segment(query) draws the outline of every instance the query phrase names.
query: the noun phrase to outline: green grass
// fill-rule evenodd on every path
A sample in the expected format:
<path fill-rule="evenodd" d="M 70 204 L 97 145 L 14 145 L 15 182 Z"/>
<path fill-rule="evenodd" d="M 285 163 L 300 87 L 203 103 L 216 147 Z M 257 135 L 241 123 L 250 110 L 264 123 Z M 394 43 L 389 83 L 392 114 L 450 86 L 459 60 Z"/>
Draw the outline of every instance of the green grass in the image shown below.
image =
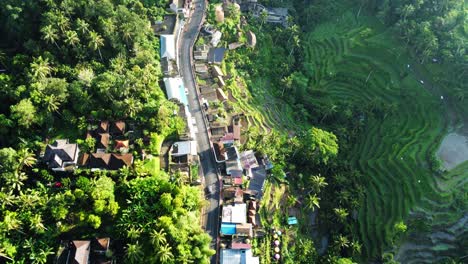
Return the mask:
<path fill-rule="evenodd" d="M 430 169 L 429 159 L 435 151 L 446 129 L 444 118 L 445 110 L 441 103 L 438 95 L 432 94 L 423 87 L 406 65 L 412 63 L 410 56 L 402 45 L 375 19 L 361 16 L 358 20 L 352 13 L 346 13 L 337 19 L 332 19 L 330 23 L 323 23 L 307 34 L 305 44 L 305 71 L 315 87 L 321 86 L 327 93 L 327 98 L 337 104 L 347 102 L 356 105 L 364 105 L 375 99 L 385 105 L 397 104 L 397 109 L 383 117 L 366 116 L 366 128 L 354 146 L 351 159 L 353 165 L 365 174 L 366 195 L 359 213 L 359 226 L 356 231 L 363 241 L 367 257 L 376 257 L 391 246 L 395 223 L 407 218 L 410 211 L 420 207 L 434 213 L 442 207 L 449 207 L 454 198 L 441 191 Z M 446 209 L 441 217 L 441 221 L 452 214 Z"/>

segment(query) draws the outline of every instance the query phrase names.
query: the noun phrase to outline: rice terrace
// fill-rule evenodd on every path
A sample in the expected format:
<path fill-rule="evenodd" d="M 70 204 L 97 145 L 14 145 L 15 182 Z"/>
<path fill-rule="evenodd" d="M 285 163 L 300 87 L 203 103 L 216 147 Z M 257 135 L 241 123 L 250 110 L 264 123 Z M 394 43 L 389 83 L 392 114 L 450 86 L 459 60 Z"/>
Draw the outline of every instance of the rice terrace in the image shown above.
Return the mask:
<path fill-rule="evenodd" d="M 396 40 L 381 23 L 374 18 L 360 15 L 357 19 L 354 12 L 345 12 L 319 25 L 307 35 L 305 66 L 307 74 L 334 104 L 350 103 L 357 105 L 371 104 L 385 112 L 381 117 L 363 116 L 367 128 L 353 148 L 352 164 L 364 172 L 367 181 L 365 201 L 359 213 L 359 227 L 356 231 L 363 239 L 369 256 L 376 255 L 392 243 L 396 223 L 407 218 L 415 223 L 413 234 L 400 249 L 396 258 L 403 263 L 431 263 L 457 253 L 461 248 L 456 244 L 466 240 L 468 233 L 466 198 L 468 187 L 468 134 L 450 134 L 443 140 L 448 131 L 467 124 L 450 123 L 448 103 L 444 91 L 432 87 L 432 77 L 422 71 L 423 66 L 409 54 L 403 44 Z M 436 153 L 442 141 L 442 159 L 450 171 L 439 170 Z M 458 114 L 466 117 L 467 112 Z"/>

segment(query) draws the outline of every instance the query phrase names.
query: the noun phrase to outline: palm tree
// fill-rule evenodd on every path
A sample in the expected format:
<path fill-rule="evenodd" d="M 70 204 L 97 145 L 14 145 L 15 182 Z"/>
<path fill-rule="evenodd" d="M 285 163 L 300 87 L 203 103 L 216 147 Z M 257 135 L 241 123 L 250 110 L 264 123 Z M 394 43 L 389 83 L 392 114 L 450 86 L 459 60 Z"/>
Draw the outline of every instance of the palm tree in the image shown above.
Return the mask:
<path fill-rule="evenodd" d="M 47 247 L 46 249 L 41 248 L 38 253 L 34 252 L 34 256 L 33 254 L 30 255 L 30 259 L 33 261 L 30 263 L 37 264 L 43 264 L 47 263 L 47 260 L 48 256 L 54 254 L 53 250 L 51 247 Z"/>
<path fill-rule="evenodd" d="M 343 208 L 334 208 L 334 212 L 339 222 L 340 221 L 341 223 L 345 223 L 346 219 L 349 214 L 347 210 Z"/>
<path fill-rule="evenodd" d="M 42 56 L 37 57 L 39 58 L 33 59 L 35 60 L 31 63 L 32 73 L 33 77 L 36 79 L 43 79 L 50 75 L 52 71 L 52 67 L 51 67 L 47 58 L 43 60 Z"/>
<path fill-rule="evenodd" d="M 158 248 L 162 245 L 166 245 L 167 241 L 166 238 L 166 234 L 164 231 L 164 229 L 162 229 L 158 231 L 155 228 L 153 231 L 152 229 L 150 236 L 152 245 Z"/>
<path fill-rule="evenodd" d="M 124 23 L 121 28 L 122 32 L 122 36 L 125 41 L 127 44 L 128 45 L 130 40 L 132 40 L 134 32 L 134 30 L 132 26 L 132 24 L 128 23 Z"/>
<path fill-rule="evenodd" d="M 142 230 L 138 228 L 132 227 L 131 228 L 127 230 L 127 238 L 132 239 L 130 240 L 135 240 L 140 237 L 140 236 L 142 232 Z"/>
<path fill-rule="evenodd" d="M 361 253 L 362 249 L 362 245 L 357 241 L 353 240 L 350 245 L 351 245 L 352 250 L 354 255 L 359 254 Z"/>
<path fill-rule="evenodd" d="M 48 111 L 51 112 L 57 112 L 59 108 L 60 104 L 60 103 L 57 99 L 54 93 L 50 95 L 45 97 L 45 101 L 47 108 Z"/>
<path fill-rule="evenodd" d="M 126 259 L 131 263 L 140 263 L 140 260 L 141 262 L 143 256 L 143 252 L 141 247 L 137 241 L 135 244 L 127 244 L 126 255 Z"/>
<path fill-rule="evenodd" d="M 306 205 L 305 203 L 306 208 L 307 208 L 313 211 L 316 209 L 314 208 L 320 208 L 319 204 L 320 198 L 317 197 L 316 194 L 309 194 L 306 199 Z"/>
<path fill-rule="evenodd" d="M 348 248 L 350 244 L 349 243 L 349 239 L 347 237 L 340 234 L 338 237 L 336 242 L 335 242 L 337 246 L 341 249 L 346 248 Z"/>
<path fill-rule="evenodd" d="M 16 172 L 9 173 L 5 173 L 5 175 L 4 175 L 7 185 L 11 187 L 11 189 L 15 190 L 20 191 L 23 185 L 24 185 L 24 181 L 27 180 L 27 175 L 23 172 L 17 171 L 19 172 L 14 171 Z"/>
<path fill-rule="evenodd" d="M 331 116 L 337 112 L 337 106 L 334 104 L 332 104 L 328 106 L 323 114 L 323 116 L 321 120 L 320 119 L 320 123 L 321 123 L 327 118 Z"/>
<path fill-rule="evenodd" d="M 64 32 L 69 28 L 69 19 L 62 13 L 64 12 L 58 11 L 56 14 L 56 22 L 61 31 Z"/>
<path fill-rule="evenodd" d="M 104 40 L 98 33 L 94 31 L 90 31 L 89 34 L 89 39 L 90 37 L 89 43 L 89 47 L 93 49 L 93 51 L 98 51 L 101 59 L 102 61 L 102 55 L 100 49 L 100 48 L 104 46 Z"/>
<path fill-rule="evenodd" d="M 3 222 L 3 226 L 7 231 L 16 230 L 20 229 L 21 227 L 22 222 L 21 221 L 18 217 L 18 213 L 14 212 L 7 211 L 4 217 Z"/>
<path fill-rule="evenodd" d="M 309 180 L 312 185 L 312 189 L 313 189 L 315 193 L 320 193 L 321 189 L 328 185 L 325 180 L 325 177 L 323 177 L 319 175 L 314 175 L 310 177 Z"/>
<path fill-rule="evenodd" d="M 261 24 L 259 31 L 260 29 L 260 32 L 264 24 L 267 20 L 268 16 L 268 13 L 265 9 L 260 12 L 260 17 L 259 15 Z"/>
<path fill-rule="evenodd" d="M 41 234 L 39 233 L 44 233 L 45 229 L 46 230 L 48 229 L 44 226 L 42 218 L 40 214 L 36 214 L 29 218 L 30 222 L 30 228 L 36 231 L 36 233 Z"/>
<path fill-rule="evenodd" d="M 174 259 L 174 256 L 171 251 L 172 249 L 169 245 L 165 245 L 158 248 L 157 256 L 161 263 L 165 263 L 169 262 L 169 261 Z"/>
<path fill-rule="evenodd" d="M 33 156 L 35 156 L 34 154 L 30 152 L 28 148 L 23 148 L 17 151 L 17 153 L 18 164 L 19 164 L 21 170 L 24 166 L 31 167 L 35 164 L 36 164 L 37 159 Z"/>
<path fill-rule="evenodd" d="M 57 41 L 59 37 L 56 29 L 51 26 L 53 25 L 48 25 L 42 28 L 41 29 L 42 37 L 45 41 L 56 45 L 57 48 L 60 49 L 56 41 Z"/>
<path fill-rule="evenodd" d="M 77 44 L 79 44 L 80 40 L 79 41 L 78 34 L 74 31 L 66 31 L 65 36 L 65 42 L 69 45 L 73 47 L 76 47 Z"/>
<path fill-rule="evenodd" d="M 2 201 L 1 206 L 2 210 L 5 210 L 6 207 L 15 205 L 18 200 L 18 198 L 14 195 L 12 190 L 8 190 L 10 191 L 8 193 L 3 190 L 0 193 L 0 200 Z"/>
<path fill-rule="evenodd" d="M 76 22 L 76 24 L 77 30 L 83 34 L 86 34 L 87 33 L 89 29 L 89 25 L 85 20 L 78 18 Z"/>

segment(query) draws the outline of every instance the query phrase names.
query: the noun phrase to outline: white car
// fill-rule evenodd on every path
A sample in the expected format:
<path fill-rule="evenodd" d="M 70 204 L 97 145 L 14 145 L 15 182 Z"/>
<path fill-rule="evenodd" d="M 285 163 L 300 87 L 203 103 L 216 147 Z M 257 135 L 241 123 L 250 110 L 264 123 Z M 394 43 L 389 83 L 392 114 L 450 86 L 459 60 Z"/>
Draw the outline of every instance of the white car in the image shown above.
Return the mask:
<path fill-rule="evenodd" d="M 424 84 L 424 81 L 422 80 L 418 81 L 422 84 Z"/>

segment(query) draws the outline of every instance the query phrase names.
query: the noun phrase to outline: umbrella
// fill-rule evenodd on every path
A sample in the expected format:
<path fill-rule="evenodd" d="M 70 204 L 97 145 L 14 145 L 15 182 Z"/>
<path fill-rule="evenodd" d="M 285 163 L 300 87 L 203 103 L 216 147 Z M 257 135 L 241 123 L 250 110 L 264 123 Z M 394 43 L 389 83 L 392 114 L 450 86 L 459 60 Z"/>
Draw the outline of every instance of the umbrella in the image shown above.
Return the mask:
<path fill-rule="evenodd" d="M 274 242 L 275 246 L 279 246 L 280 242 L 279 240 L 275 240 Z"/>
<path fill-rule="evenodd" d="M 279 247 L 275 247 L 274 251 L 276 252 L 274 253 L 279 253 L 280 251 Z"/>
<path fill-rule="evenodd" d="M 277 236 L 279 235 L 275 234 L 272 236 L 276 239 L 279 237 Z"/>
<path fill-rule="evenodd" d="M 280 255 L 279 254 L 275 254 L 274 257 L 277 261 L 278 260 L 280 259 Z"/>

